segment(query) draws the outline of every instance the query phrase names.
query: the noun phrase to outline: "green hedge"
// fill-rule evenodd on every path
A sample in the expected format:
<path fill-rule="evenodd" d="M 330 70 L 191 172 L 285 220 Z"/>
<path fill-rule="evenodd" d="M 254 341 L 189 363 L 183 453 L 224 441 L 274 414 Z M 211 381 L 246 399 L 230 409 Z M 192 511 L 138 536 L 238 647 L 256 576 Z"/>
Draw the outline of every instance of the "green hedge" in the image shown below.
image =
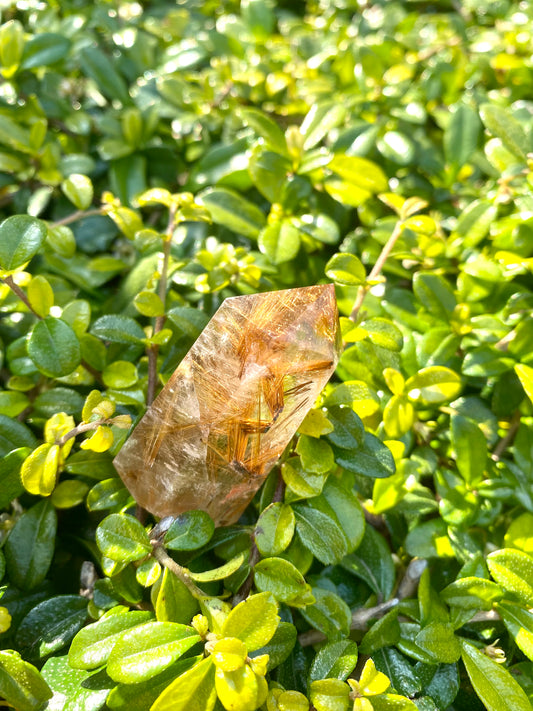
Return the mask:
<path fill-rule="evenodd" d="M 0 696 L 17 711 L 122 709 L 130 711 L 303 711 L 461 710 L 526 711 L 533 700 L 533 136 L 532 67 L 533 5 L 529 0 L 277 2 L 272 0 L 148 2 L 3 2 L 0 32 L 0 333 L 2 358 L 0 412 Z M 336 374 L 237 525 L 217 528 L 204 512 L 186 511 L 167 529 L 136 506 L 111 463 L 130 430 L 226 297 L 329 282 L 336 284 L 344 348 Z"/>

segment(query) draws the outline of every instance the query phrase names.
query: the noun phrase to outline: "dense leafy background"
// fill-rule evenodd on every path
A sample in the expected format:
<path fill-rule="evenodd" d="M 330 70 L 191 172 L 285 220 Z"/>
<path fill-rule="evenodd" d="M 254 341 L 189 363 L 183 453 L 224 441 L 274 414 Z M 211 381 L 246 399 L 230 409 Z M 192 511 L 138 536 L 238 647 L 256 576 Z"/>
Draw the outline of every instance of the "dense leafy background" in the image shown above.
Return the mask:
<path fill-rule="evenodd" d="M 533 698 L 533 247 L 531 53 L 533 7 L 528 0 L 272 2 L 265 0 L 28 3 L 1 3 L 0 84 L 0 331 L 2 359 L 0 404 L 0 695 L 18 711 L 233 709 L 278 711 L 387 709 L 524 711 Z M 203 512 L 183 513 L 167 531 L 137 510 L 111 464 L 130 428 L 226 296 L 320 283 L 336 282 L 345 349 L 335 377 L 238 525 L 216 530 Z"/>

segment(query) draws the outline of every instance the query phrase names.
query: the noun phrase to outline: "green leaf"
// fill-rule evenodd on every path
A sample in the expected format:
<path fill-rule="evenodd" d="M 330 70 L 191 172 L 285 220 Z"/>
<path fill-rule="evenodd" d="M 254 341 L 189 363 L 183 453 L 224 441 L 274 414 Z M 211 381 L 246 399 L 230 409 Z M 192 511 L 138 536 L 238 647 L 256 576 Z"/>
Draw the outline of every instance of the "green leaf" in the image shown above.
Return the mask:
<path fill-rule="evenodd" d="M 378 670 L 389 678 L 392 685 L 397 691 L 410 696 L 418 695 L 422 689 L 422 685 L 408 658 L 407 658 L 393 647 L 385 647 L 373 654 L 372 657 Z"/>
<path fill-rule="evenodd" d="M 149 317 L 157 317 L 165 315 L 165 305 L 159 296 L 153 292 L 144 290 L 135 296 L 134 301 L 135 308 L 143 315 Z"/>
<path fill-rule="evenodd" d="M 343 568 L 365 581 L 374 592 L 387 600 L 390 596 L 394 587 L 395 577 L 395 567 L 390 551 L 383 537 L 371 526 L 367 526 L 361 543 L 356 552 L 348 555 L 340 562 Z"/>
<path fill-rule="evenodd" d="M 328 167 L 344 180 L 358 187 L 371 193 L 385 192 L 388 188 L 388 181 L 386 176 L 382 169 L 375 163 L 367 159 L 358 156 L 337 154 L 331 162 Z"/>
<path fill-rule="evenodd" d="M 157 675 L 146 681 L 130 684 L 119 684 L 111 690 L 105 702 L 107 707 L 116 711 L 143 711 L 150 708 L 155 701 L 171 682 L 203 659 L 201 655 L 179 660 Z"/>
<path fill-rule="evenodd" d="M 470 486 L 476 486 L 482 481 L 488 457 L 487 441 L 479 426 L 462 415 L 454 414 L 451 418 L 451 430 L 452 444 L 455 451 L 457 468 L 464 479 Z"/>
<path fill-rule="evenodd" d="M 506 548 L 515 548 L 523 551 L 533 556 L 533 514 L 529 512 L 525 512 L 512 521 L 504 537 L 504 544 Z M 0 472 L 1 470 L 1 462 L 0 464 Z M 1 473 L 0 478 L 1 481 Z"/>
<path fill-rule="evenodd" d="M 22 650 L 27 657 L 34 660 L 45 657 L 68 645 L 83 625 L 88 615 L 87 608 L 88 600 L 78 595 L 59 595 L 42 602 L 35 606 L 22 620 L 16 632 L 15 641 L 18 648 Z"/>
<path fill-rule="evenodd" d="M 319 214 L 304 214 L 297 218 L 292 217 L 292 223 L 299 231 L 324 244 L 338 244 L 340 237 L 339 227 L 336 222 L 326 214 L 321 213 Z"/>
<path fill-rule="evenodd" d="M 48 500 L 41 500 L 27 511 L 20 517 L 11 531 L 4 548 L 8 572 L 12 583 L 22 590 L 30 590 L 38 586 L 45 578 L 51 564 L 54 552 L 57 521 L 55 510 Z"/>
<path fill-rule="evenodd" d="M 400 638 L 400 627 L 398 621 L 398 607 L 395 607 L 387 613 L 380 619 L 376 621 L 365 635 L 360 645 L 360 650 L 362 654 L 373 655 L 377 650 L 397 644 Z M 387 670 L 381 669 L 380 670 L 388 674 Z"/>
<path fill-rule="evenodd" d="M 301 614 L 312 627 L 324 633 L 330 642 L 337 641 L 348 636 L 350 632 L 351 612 L 347 604 L 335 593 L 329 590 L 325 590 L 320 588 L 313 588 L 313 594 L 315 598 L 315 602 L 301 610 Z"/>
<path fill-rule="evenodd" d="M 358 449 L 359 446 L 363 444 L 365 435 L 364 426 L 361 420 L 350 407 L 342 406 L 332 406 L 328 408 L 328 418 L 335 429 L 326 436 L 335 445 L 341 448 L 351 450 Z"/>
<path fill-rule="evenodd" d="M 414 294 L 429 314 L 436 318 L 444 321 L 448 321 L 456 305 L 456 299 L 452 289 L 448 282 L 439 274 L 424 272 L 416 272 L 413 278 L 413 288 Z"/>
<path fill-rule="evenodd" d="M 519 648 L 529 659 L 533 661 L 533 613 L 519 606 L 508 602 L 503 601 L 495 605 L 495 609 L 500 615 L 511 636 Z"/>
<path fill-rule="evenodd" d="M 326 474 L 315 474 L 304 471 L 300 457 L 291 457 L 281 465 L 281 469 L 283 478 L 288 488 L 288 502 L 298 499 L 312 497 L 318 495 L 322 490 L 326 478 Z"/>
<path fill-rule="evenodd" d="M 66 58 L 71 46 L 71 40 L 62 34 L 49 32 L 43 32 L 33 36 L 26 42 L 22 58 L 21 68 L 26 69 L 30 69 L 52 65 Z"/>
<path fill-rule="evenodd" d="M 487 200 L 475 200 L 468 204 L 458 217 L 456 225 L 452 235 L 453 244 L 460 244 L 461 248 L 468 247 L 474 247 L 485 238 L 498 213 L 498 206 Z"/>
<path fill-rule="evenodd" d="M 124 80 L 108 57 L 97 47 L 89 46 L 81 49 L 80 56 L 81 60 L 80 65 L 82 72 L 87 76 L 93 79 L 101 93 L 110 101 L 118 100 L 124 105 L 131 103 L 128 88 Z"/>
<path fill-rule="evenodd" d="M 313 105 L 301 124 L 300 131 L 304 138 L 303 147 L 305 152 L 314 147 L 334 128 L 343 122 L 346 115 L 346 110 L 344 106 L 336 102 L 325 101 Z"/>
<path fill-rule="evenodd" d="M 235 556 L 222 566 L 207 571 L 197 572 L 189 571 L 189 576 L 194 580 L 198 582 L 209 582 L 217 580 L 222 580 L 228 577 L 237 571 L 243 564 L 247 556 L 247 551 L 242 551 Z"/>
<path fill-rule="evenodd" d="M 274 264 L 280 264 L 291 260 L 298 254 L 300 247 L 300 234 L 298 230 L 289 219 L 284 219 L 268 225 L 262 230 L 258 237 L 258 244 L 260 249 L 270 260 Z"/>
<path fill-rule="evenodd" d="M 462 648 L 462 658 L 473 687 L 488 711 L 530 711 L 531 705 L 525 693 L 506 668 L 496 663 L 465 640 L 461 640 Z"/>
<path fill-rule="evenodd" d="M 473 108 L 466 104 L 461 103 L 456 105 L 449 122 L 445 130 L 443 139 L 445 156 L 448 163 L 459 169 L 463 167 L 471 157 L 477 147 L 481 131 L 481 123 L 477 113 Z"/>
<path fill-rule="evenodd" d="M 212 711 L 215 705 L 217 695 L 215 688 L 215 668 L 212 657 L 208 657 L 181 675 L 165 689 L 152 706 L 150 711 Z"/>
<path fill-rule="evenodd" d="M 105 556 L 113 560 L 125 563 L 143 558 L 151 552 L 151 547 L 149 537 L 141 523 L 131 515 L 111 514 L 99 524 L 96 533 L 96 541 L 99 548 Z"/>
<path fill-rule="evenodd" d="M 416 637 L 416 644 L 433 658 L 436 662 L 449 664 L 458 661 L 461 655 L 461 645 L 454 633 L 453 627 L 450 623 L 436 622 L 431 622 L 420 631 Z"/>
<path fill-rule="evenodd" d="M 188 624 L 198 609 L 198 603 L 184 583 L 166 568 L 164 568 L 163 573 L 155 584 L 152 589 L 151 599 L 155 610 L 157 621 L 168 621 Z"/>
<path fill-rule="evenodd" d="M 197 202 L 207 208 L 214 222 L 227 228 L 238 234 L 257 239 L 261 230 L 266 224 L 265 216 L 257 206 L 242 197 L 234 191 L 224 188 L 215 187 L 206 189 L 197 196 Z"/>
<path fill-rule="evenodd" d="M 531 146 L 521 125 L 508 109 L 493 104 L 485 103 L 480 106 L 480 116 L 487 129 L 495 136 L 501 139 L 504 146 L 517 158 L 524 163 L 531 149 Z"/>
<path fill-rule="evenodd" d="M 14 450 L 0 459 L 0 508 L 5 508 L 15 499 L 23 493 L 24 489 L 20 476 L 20 471 L 22 464 L 31 451 L 27 446 Z"/>
<path fill-rule="evenodd" d="M 306 584 L 304 577 L 293 564 L 286 560 L 279 558 L 273 557 L 261 560 L 254 568 L 254 576 L 255 584 L 258 590 L 272 593 L 277 600 L 293 606 L 300 607 L 313 603 L 314 599 L 310 586 Z"/>
<path fill-rule="evenodd" d="M 321 679 L 311 681 L 309 694 L 311 702 L 316 711 L 348 711 L 350 703 L 350 687 L 342 681 L 335 679 Z"/>
<path fill-rule="evenodd" d="M 145 338 L 145 333 L 139 324 L 133 319 L 129 317 L 120 315 L 109 314 L 101 317 L 94 323 L 91 329 L 91 333 L 101 339 L 113 343 L 118 343 L 128 345 L 142 345 Z"/>
<path fill-rule="evenodd" d="M 487 558 L 487 565 L 492 576 L 505 590 L 510 592 L 517 596 L 520 601 L 530 606 L 533 605 L 533 557 L 521 551 L 513 549 L 502 549 L 492 552 Z"/>
<path fill-rule="evenodd" d="M 312 506 L 312 500 L 307 503 L 295 504 L 293 508 L 296 520 L 296 529 L 304 546 L 310 550 L 316 558 L 326 565 L 340 562 L 347 552 L 347 542 L 338 523 L 329 516 Z"/>
<path fill-rule="evenodd" d="M 266 699 L 268 692 L 267 682 L 263 676 L 256 675 L 250 666 L 245 665 L 234 671 L 224 671 L 218 667 L 215 677 L 215 683 L 217 694 L 223 706 L 227 709 L 239 709 L 239 711 L 254 711 L 263 704 Z"/>
<path fill-rule="evenodd" d="M 215 529 L 214 522 L 206 512 L 198 510 L 186 512 L 177 516 L 164 537 L 164 543 L 167 548 L 173 550 L 193 550 L 206 544 L 211 538 Z"/>
<path fill-rule="evenodd" d="M 529 400 L 533 403 L 533 368 L 529 366 L 522 364 L 516 364 L 514 368 L 516 373 Z"/>
<path fill-rule="evenodd" d="M 268 668 L 269 671 L 281 665 L 290 655 L 295 645 L 297 638 L 297 631 L 294 625 L 288 622 L 280 621 L 276 630 L 273 636 L 266 645 L 255 650 L 248 656 L 255 657 L 265 654 L 269 655 Z"/>
<path fill-rule="evenodd" d="M 90 487 L 85 482 L 69 479 L 60 482 L 55 488 L 51 496 L 51 501 L 55 508 L 62 509 L 72 508 L 83 502 Z"/>
<path fill-rule="evenodd" d="M 355 451 L 346 449 L 334 448 L 335 460 L 337 464 L 354 473 L 371 478 L 383 478 L 391 476 L 395 473 L 395 467 L 394 458 L 389 448 L 374 435 L 365 431 L 364 445 Z"/>
<path fill-rule="evenodd" d="M 93 186 L 91 181 L 87 176 L 79 174 L 71 174 L 61 185 L 62 191 L 74 206 L 80 210 L 85 210 L 91 205 L 93 198 Z"/>
<path fill-rule="evenodd" d="M 332 449 L 326 441 L 305 435 L 301 435 L 296 446 L 296 452 L 300 455 L 302 463 L 303 469 L 307 472 L 319 474 L 324 474 L 332 469 L 335 463 Z"/>
<path fill-rule="evenodd" d="M 231 637 L 241 640 L 245 645 L 248 651 L 254 651 L 266 645 L 272 638 L 277 628 L 279 621 L 276 602 L 269 592 L 263 592 L 249 597 L 238 605 L 230 612 L 223 625 L 221 633 L 222 637 Z"/>
<path fill-rule="evenodd" d="M 492 609 L 493 603 L 501 599 L 503 595 L 501 587 L 492 581 L 481 578 L 473 577 L 465 577 L 457 580 L 448 585 L 441 591 L 440 595 L 445 602 L 450 606 L 455 606 L 464 609 L 481 610 L 488 610 Z"/>
<path fill-rule="evenodd" d="M 151 621 L 122 632 L 117 639 L 109 655 L 107 666 L 108 674 L 113 680 L 124 683 L 135 683 L 144 681 L 158 674 L 168 667 L 199 641 L 200 637 L 193 628 L 171 622 Z"/>
<path fill-rule="evenodd" d="M 422 369 L 416 374 L 408 379 L 405 387 L 410 399 L 421 404 L 433 405 L 442 403 L 452 399 L 458 395 L 461 389 L 461 378 L 456 372 L 448 368 L 441 366 L 431 366 Z"/>
<path fill-rule="evenodd" d="M 152 613 L 145 611 L 133 611 L 131 612 L 110 614 L 97 622 L 80 630 L 74 638 L 70 647 L 68 655 L 69 663 L 74 669 L 95 669 L 105 664 L 117 640 L 125 630 L 141 625 L 152 618 Z"/>
<path fill-rule="evenodd" d="M 68 375 L 81 363 L 81 351 L 79 341 L 71 327 L 65 322 L 58 318 L 47 316 L 46 318 L 36 323 L 27 344 L 28 354 L 40 372 L 50 377 L 56 378 Z"/>
<path fill-rule="evenodd" d="M 23 660 L 17 652 L 9 650 L 0 651 L 0 696 L 18 711 L 39 711 L 43 708 L 46 701 L 52 697 L 53 693 L 39 672 L 34 666 Z"/>
<path fill-rule="evenodd" d="M 387 132 L 377 141 L 377 146 L 382 155 L 387 159 L 398 165 L 403 166 L 412 164 L 415 160 L 416 156 L 416 148 L 415 144 L 410 137 L 399 131 L 392 130 Z"/>
<path fill-rule="evenodd" d="M 119 389 L 132 387 L 138 380 L 138 374 L 137 369 L 134 364 L 127 361 L 118 360 L 106 366 L 102 373 L 102 378 L 105 385 L 109 388 L 115 388 Z"/>
<path fill-rule="evenodd" d="M 352 254 L 346 253 L 336 253 L 328 262 L 325 269 L 326 276 L 336 283 L 348 286 L 361 285 L 365 283 L 366 277 L 366 272 L 364 267 L 359 258 Z"/>
<path fill-rule="evenodd" d="M 251 127 L 258 136 L 264 139 L 265 143 L 272 149 L 286 153 L 286 140 L 283 132 L 276 122 L 258 108 L 238 108 L 237 114 L 244 123 Z"/>
<path fill-rule="evenodd" d="M 340 641 L 328 643 L 320 648 L 311 665 L 309 673 L 309 683 L 321 679 L 332 678 L 345 681 L 355 669 L 358 657 L 358 653 L 357 644 L 350 640 L 340 640 Z"/>
<path fill-rule="evenodd" d="M 283 186 L 292 167 L 290 161 L 285 157 L 276 152 L 266 150 L 262 145 L 258 145 L 253 148 L 250 156 L 248 168 L 253 182 L 259 192 L 267 198 L 272 203 L 279 203 Z"/>
<path fill-rule="evenodd" d="M 52 288 L 46 278 L 40 275 L 36 275 L 31 281 L 27 288 L 27 296 L 32 308 L 40 317 L 44 318 L 49 315 L 50 310 L 54 303 L 54 296 Z"/>
<path fill-rule="evenodd" d="M 346 487 L 337 479 L 333 477 L 329 477 L 324 487 L 320 496 L 315 499 L 315 502 L 325 501 L 333 511 L 340 526 L 342 532 L 346 539 L 349 553 L 357 548 L 361 541 L 365 530 L 365 519 L 363 509 L 357 497 L 353 491 Z"/>
<path fill-rule="evenodd" d="M 46 237 L 47 231 L 46 225 L 43 221 L 27 215 L 15 215 L 4 220 L 0 225 L 0 269 L 7 271 L 12 271 L 23 265 L 38 253 Z"/>
<path fill-rule="evenodd" d="M 293 537 L 295 529 L 295 518 L 294 513 L 291 507 L 280 502 L 274 502 L 262 511 L 257 521 L 255 532 L 255 542 L 259 551 L 263 557 L 270 557 L 278 555 L 287 548 Z"/>
<path fill-rule="evenodd" d="M 44 443 L 38 447 L 25 459 L 20 472 L 21 479 L 25 489 L 30 493 L 42 496 L 49 496 L 55 487 L 58 470 L 60 451 L 60 446 L 49 443 Z"/>

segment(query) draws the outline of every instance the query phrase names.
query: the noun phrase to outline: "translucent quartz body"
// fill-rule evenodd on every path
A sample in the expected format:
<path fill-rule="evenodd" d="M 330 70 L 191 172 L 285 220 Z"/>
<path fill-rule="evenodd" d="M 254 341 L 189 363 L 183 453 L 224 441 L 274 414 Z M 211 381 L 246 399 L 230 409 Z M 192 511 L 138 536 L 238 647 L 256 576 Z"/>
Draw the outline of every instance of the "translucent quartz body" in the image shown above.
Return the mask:
<path fill-rule="evenodd" d="M 139 423 L 114 461 L 116 469 L 139 504 L 158 516 L 174 515 L 190 509 L 202 509 L 208 512 L 218 525 L 227 525 L 236 521 L 280 456 L 336 367 L 340 349 L 337 309 L 333 284 L 229 298 L 225 300 Z"/>

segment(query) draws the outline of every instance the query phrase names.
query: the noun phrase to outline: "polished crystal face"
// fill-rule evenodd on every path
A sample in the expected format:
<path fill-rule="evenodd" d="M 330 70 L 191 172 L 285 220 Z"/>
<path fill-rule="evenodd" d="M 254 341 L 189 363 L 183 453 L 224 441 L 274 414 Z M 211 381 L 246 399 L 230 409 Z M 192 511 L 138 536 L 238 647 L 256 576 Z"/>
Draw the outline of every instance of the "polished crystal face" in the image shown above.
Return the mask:
<path fill-rule="evenodd" d="M 126 485 L 139 504 L 158 516 L 174 515 L 192 509 L 206 510 L 218 525 L 227 525 L 236 521 L 284 450 L 336 367 L 340 350 L 337 309 L 333 284 L 228 298 L 223 303 L 139 423 L 113 462 Z"/>

